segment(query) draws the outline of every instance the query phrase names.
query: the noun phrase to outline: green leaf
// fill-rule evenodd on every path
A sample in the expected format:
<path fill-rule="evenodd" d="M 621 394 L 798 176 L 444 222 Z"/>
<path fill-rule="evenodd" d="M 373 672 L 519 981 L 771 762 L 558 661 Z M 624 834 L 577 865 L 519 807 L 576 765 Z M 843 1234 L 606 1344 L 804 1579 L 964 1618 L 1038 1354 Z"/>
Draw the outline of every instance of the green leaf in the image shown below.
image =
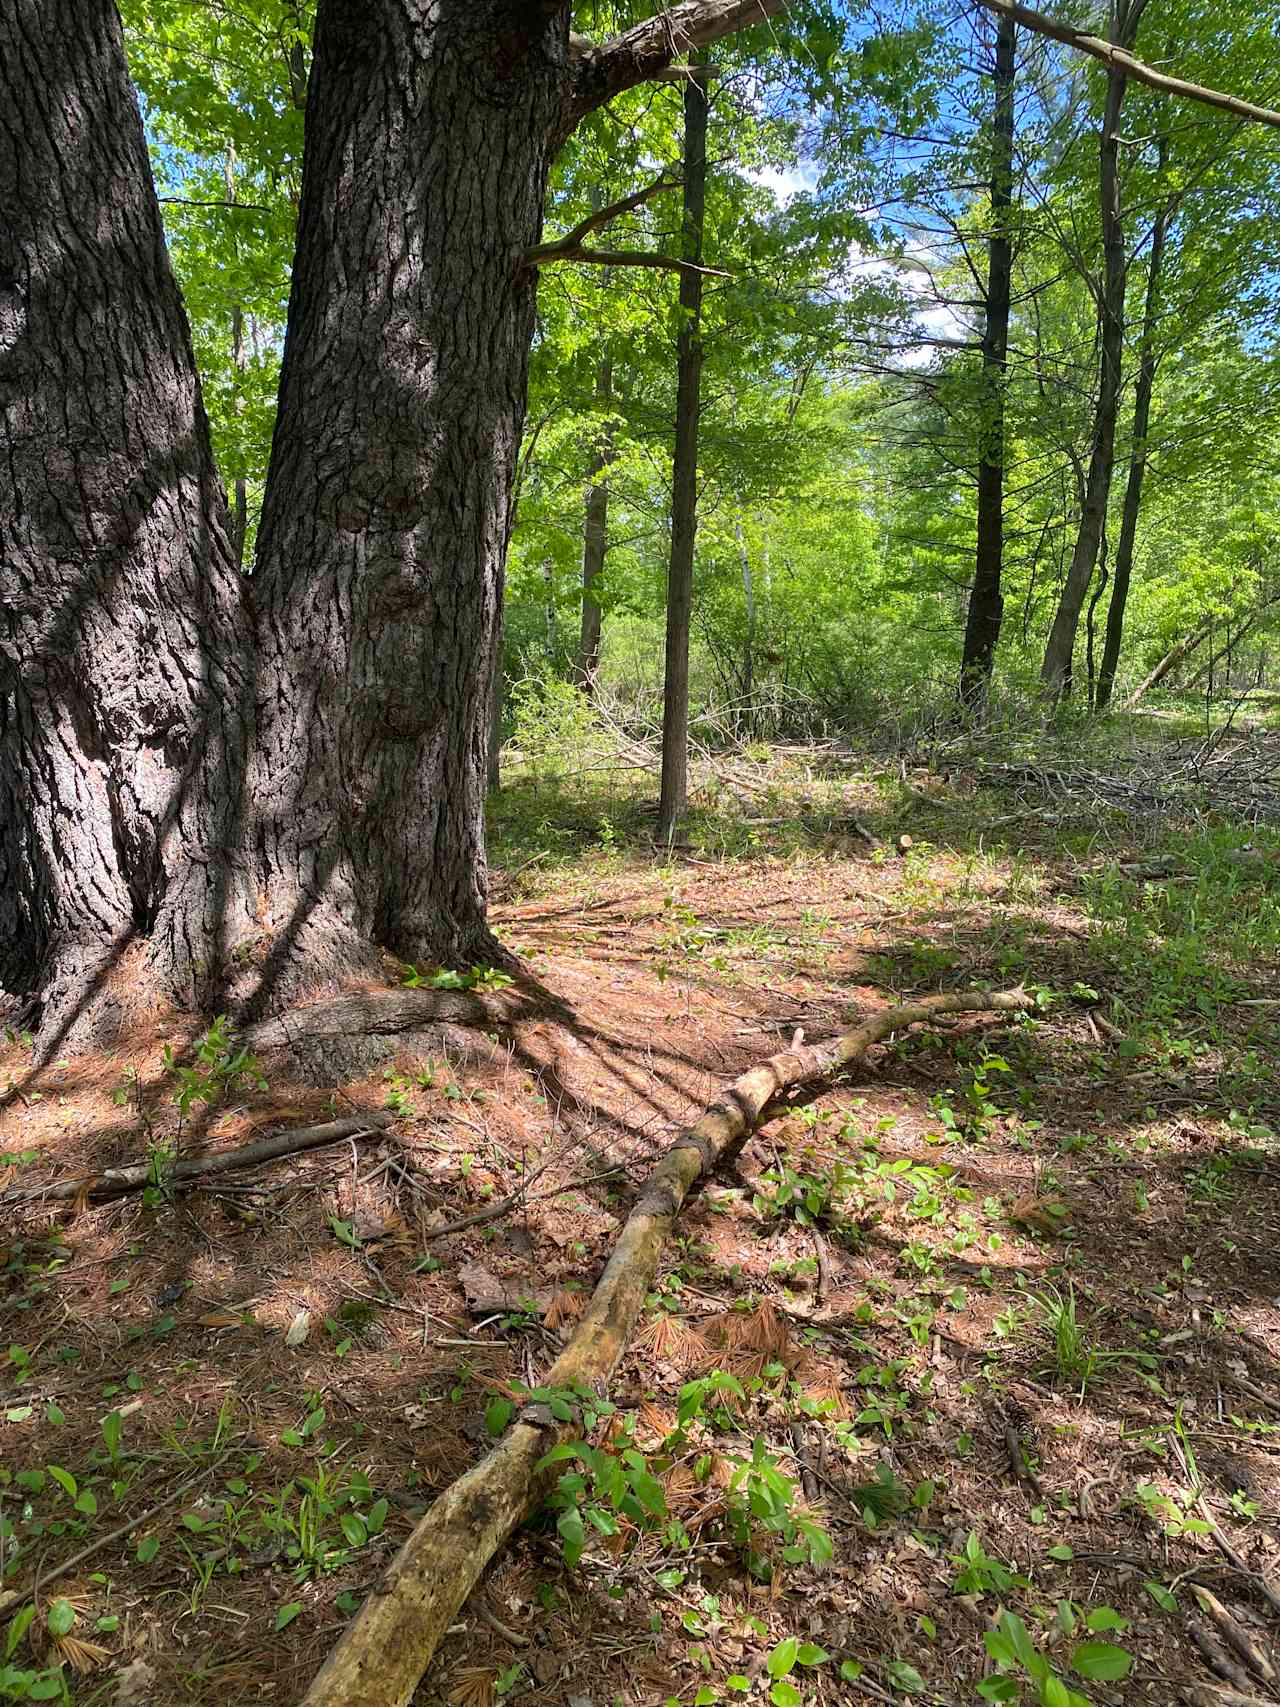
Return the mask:
<path fill-rule="evenodd" d="M 98 1509 L 96 1497 L 92 1492 L 86 1489 L 79 1494 L 74 1503 L 74 1508 L 84 1515 L 92 1517 L 96 1515 Z"/>
<path fill-rule="evenodd" d="M 144 1564 L 151 1562 L 157 1555 L 160 1545 L 160 1539 L 155 1536 L 146 1536 L 138 1542 L 135 1555 L 138 1562 Z"/>
<path fill-rule="evenodd" d="M 886 1670 L 894 1687 L 908 1694 L 923 1693 L 925 1688 L 924 1680 L 918 1670 L 903 1661 L 895 1659 L 887 1663 Z"/>
<path fill-rule="evenodd" d="M 1058 1676 L 1051 1674 L 1043 1680 L 1041 1687 L 1041 1699 L 1042 1707 L 1071 1707 L 1071 1692 Z"/>
<path fill-rule="evenodd" d="M 34 1604 L 29 1604 L 20 1610 L 13 1619 L 6 1634 L 4 1653 L 6 1659 L 12 1656 L 36 1615 L 36 1608 Z"/>
<path fill-rule="evenodd" d="M 698 1690 L 694 1697 L 693 1707 L 712 1707 L 718 1699 L 716 1690 L 709 1685 L 703 1685 Z"/>
<path fill-rule="evenodd" d="M 1104 1642 L 1091 1642 L 1078 1645 L 1072 1656 L 1071 1666 L 1080 1676 L 1092 1681 L 1114 1681 L 1125 1677 L 1131 1668 L 1132 1660 L 1128 1652 L 1112 1644 Z"/>
<path fill-rule="evenodd" d="M 65 1414 L 55 1402 L 49 1401 L 45 1407 L 45 1419 L 51 1426 L 62 1426 L 66 1424 L 67 1419 Z"/>
<path fill-rule="evenodd" d="M 1149 1595 L 1162 1610 L 1173 1612 L 1177 1610 L 1176 1598 L 1165 1585 L 1153 1579 L 1145 1581 L 1143 1585 Z"/>
<path fill-rule="evenodd" d="M 864 1669 L 860 1662 L 849 1659 L 842 1661 L 839 1669 L 841 1678 L 845 1681 L 853 1682 L 861 1677 Z"/>
<path fill-rule="evenodd" d="M 790 1682 L 783 1680 L 773 1682 L 770 1692 L 770 1699 L 775 1707 L 798 1707 L 802 1700 L 801 1692 Z"/>
<path fill-rule="evenodd" d="M 277 1613 L 274 1625 L 274 1630 L 279 1633 L 295 1620 L 303 1609 L 301 1602 L 294 1602 L 281 1607 Z"/>
<path fill-rule="evenodd" d="M 1101 1633 L 1110 1631 L 1119 1632 L 1128 1628 L 1129 1621 L 1122 1616 L 1113 1608 L 1105 1606 L 1089 1611 L 1085 1617 L 1085 1625 L 1092 1633 Z"/>
<path fill-rule="evenodd" d="M 1021 1693 L 1020 1685 L 1011 1677 L 1002 1675 L 989 1677 L 976 1684 L 977 1693 L 985 1699 L 1000 1706 L 1017 1701 Z"/>
<path fill-rule="evenodd" d="M 109 1456 L 113 1460 L 118 1456 L 123 1430 L 123 1420 L 118 1410 L 113 1410 L 101 1423 L 102 1432 Z"/>
<path fill-rule="evenodd" d="M 352 1548 L 363 1546 L 369 1537 L 365 1524 L 359 1514 L 349 1512 L 342 1515 L 340 1524 L 343 1534 L 349 1544 Z"/>
<path fill-rule="evenodd" d="M 1057 1561 L 1071 1561 L 1074 1557 L 1074 1551 L 1069 1545 L 1059 1544 L 1048 1549 L 1048 1557 Z"/>
<path fill-rule="evenodd" d="M 825 1650 L 811 1642 L 803 1642 L 798 1648 L 796 1658 L 800 1665 L 810 1667 L 822 1664 L 829 1660 L 830 1656 Z"/>
<path fill-rule="evenodd" d="M 505 1398 L 497 1397 L 490 1401 L 484 1413 L 486 1429 L 491 1436 L 497 1436 L 503 1432 L 515 1410 L 514 1404 Z"/>
<path fill-rule="evenodd" d="M 575 1567 L 580 1560 L 585 1549 L 586 1534 L 582 1517 L 577 1508 L 562 1512 L 557 1522 L 557 1530 L 562 1539 L 566 1564 L 571 1568 Z"/>
<path fill-rule="evenodd" d="M 786 1677 L 796 1665 L 799 1649 L 798 1639 L 789 1636 L 774 1647 L 766 1660 L 766 1669 L 769 1676 L 776 1679 Z"/>
<path fill-rule="evenodd" d="M 382 1532 L 389 1510 L 389 1504 L 386 1498 L 380 1498 L 371 1508 L 365 1519 L 365 1525 L 369 1535 L 374 1536 Z"/>
<path fill-rule="evenodd" d="M 744 1674 L 730 1674 L 725 1680 L 725 1687 L 738 1693 L 748 1693 L 751 1688 L 751 1680 Z"/>
<path fill-rule="evenodd" d="M 47 1615 L 47 1626 L 50 1634 L 56 1637 L 67 1636 L 76 1622 L 76 1611 L 68 1599 L 60 1597 L 52 1602 Z"/>

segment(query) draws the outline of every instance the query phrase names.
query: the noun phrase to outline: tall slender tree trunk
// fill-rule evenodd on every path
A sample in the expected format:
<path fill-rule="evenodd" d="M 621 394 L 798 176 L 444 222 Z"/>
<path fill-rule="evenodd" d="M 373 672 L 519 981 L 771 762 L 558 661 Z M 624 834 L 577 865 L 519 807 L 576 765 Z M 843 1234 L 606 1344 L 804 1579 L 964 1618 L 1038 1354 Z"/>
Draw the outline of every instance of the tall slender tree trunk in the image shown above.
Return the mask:
<path fill-rule="evenodd" d="M 44 1042 L 101 1038 L 117 1019 L 128 981 L 191 1003 L 215 989 L 225 942 L 245 923 L 227 851 L 237 843 L 252 684 L 247 678 L 250 632 L 179 292 L 168 259 L 137 103 L 128 78 L 118 16 L 111 0 L 8 0 L 0 10 L 0 628 L 0 985 L 41 1002 Z"/>
<path fill-rule="evenodd" d="M 568 43 L 563 6 L 521 6 L 493 0 L 320 0 L 306 115 L 307 146 L 280 400 L 257 555 L 262 722 L 255 781 L 264 923 L 258 1003 L 346 977 L 385 950 L 405 960 L 456 965 L 498 953 L 485 925 L 487 879 L 483 833 L 492 679 L 534 314 L 535 276 L 520 259 L 538 241 L 553 143 L 565 115 Z"/>
<path fill-rule="evenodd" d="M 741 675 L 743 726 L 749 735 L 755 732 L 755 659 L 758 616 L 753 574 L 740 517 L 735 523 L 735 534 L 739 555 L 745 602 L 746 624 Z"/>
<path fill-rule="evenodd" d="M 1119 124 L 1127 82 L 1124 72 L 1109 71 L 1100 142 L 1100 202 L 1104 258 L 1103 280 L 1098 295 L 1100 373 L 1091 452 L 1084 501 L 1073 555 L 1051 629 L 1041 670 L 1041 684 L 1054 702 L 1070 691 L 1073 657 L 1080 616 L 1096 563 L 1112 482 L 1117 418 L 1121 393 L 1126 265 L 1119 165 Z M 1145 0 L 1118 0 L 1113 16 L 1112 41 L 1120 47 L 1132 49 Z"/>
<path fill-rule="evenodd" d="M 658 832 L 659 842 L 670 843 L 687 806 L 689 684 L 689 651 L 696 530 L 698 447 L 702 358 L 701 326 L 702 274 L 694 269 L 701 263 L 705 200 L 708 103 L 706 75 L 691 75 L 684 87 L 684 259 L 695 264 L 681 273 L 677 395 L 672 500 L 672 528 L 667 593 L 662 761 Z"/>
<path fill-rule="evenodd" d="M 977 532 L 975 574 L 968 606 L 960 679 L 960 702 L 972 708 L 984 702 L 988 691 L 1003 617 L 1002 576 L 1006 362 L 1011 299 L 1012 245 L 1009 217 L 1012 204 L 1016 54 L 1016 25 L 1002 15 L 998 21 L 994 70 L 994 113 L 992 133 L 991 230 L 982 353 L 983 383 L 977 479 Z"/>
<path fill-rule="evenodd" d="M 604 356 L 599 365 L 595 392 L 597 406 L 604 417 L 599 428 L 599 437 L 592 454 L 585 508 L 580 639 L 576 664 L 576 679 L 587 697 L 593 696 L 601 646 L 602 612 L 598 597 L 608 549 L 608 516 L 610 493 L 608 472 L 615 458 L 614 440 L 615 424 L 609 413 L 613 398 L 613 368 L 611 356 Z"/>
<path fill-rule="evenodd" d="M 1154 224 L 1149 260 L 1134 408 L 1132 444 L 1114 572 L 1096 700 L 1098 710 L 1105 710 L 1110 704 L 1121 651 L 1137 529 L 1148 458 L 1148 436 L 1152 396 L 1158 361 L 1156 344 L 1162 264 L 1167 233 L 1176 207 L 1172 200 L 1161 209 Z M 1162 138 L 1159 149 L 1161 168 L 1166 163 L 1166 144 Z"/>

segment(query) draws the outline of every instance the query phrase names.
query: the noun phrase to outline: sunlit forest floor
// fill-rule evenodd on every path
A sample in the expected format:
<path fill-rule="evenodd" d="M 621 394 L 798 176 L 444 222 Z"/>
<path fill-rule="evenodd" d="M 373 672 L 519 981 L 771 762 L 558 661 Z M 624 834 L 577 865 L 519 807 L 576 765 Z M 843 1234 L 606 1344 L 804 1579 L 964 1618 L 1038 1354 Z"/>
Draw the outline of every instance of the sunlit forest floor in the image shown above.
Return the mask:
<path fill-rule="evenodd" d="M 386 1051 L 358 1081 L 309 1084 L 283 1066 L 181 1122 L 164 1050 L 190 1038 L 175 1019 L 151 1015 L 116 1052 L 32 1071 L 20 1036 L 0 1056 L 0 1186 L 22 1191 L 152 1155 L 154 1184 L 114 1203 L 30 1201 L 5 1208 L 0 1563 L 4 1587 L 40 1609 L 9 1664 L 62 1668 L 76 1703 L 294 1701 L 424 1506 L 478 1455 L 569 1333 L 651 1161 L 724 1082 L 803 1032 L 811 1042 L 902 996 L 979 984 L 1036 991 L 1034 1019 L 968 1018 L 896 1038 L 857 1080 L 768 1124 L 688 1205 L 610 1396 L 635 1433 L 605 1421 L 595 1439 L 638 1452 L 663 1489 L 664 1511 L 604 1513 L 572 1570 L 552 1511 L 519 1533 L 464 1609 L 415 1699 L 456 1703 L 973 1702 L 1063 1700 L 1047 1678 L 1095 1703 L 1270 1699 L 1280 1590 L 1280 994 L 1280 833 L 1209 809 L 1162 817 L 1040 785 L 1011 764 L 986 776 L 957 750 L 877 762 L 836 748 L 746 750 L 701 765 L 684 842 L 654 854 L 653 777 L 635 760 L 579 753 L 512 765 L 493 810 L 494 922 L 547 1000 L 471 1046 Z M 389 1132 L 178 1191 L 164 1177 L 172 1155 L 363 1107 L 395 1114 Z M 438 1229 L 515 1195 L 518 1204 L 442 1237 Z M 812 1518 L 832 1545 L 796 1545 L 795 1519 Z M 720 1369 L 741 1389 L 688 1386 Z"/>

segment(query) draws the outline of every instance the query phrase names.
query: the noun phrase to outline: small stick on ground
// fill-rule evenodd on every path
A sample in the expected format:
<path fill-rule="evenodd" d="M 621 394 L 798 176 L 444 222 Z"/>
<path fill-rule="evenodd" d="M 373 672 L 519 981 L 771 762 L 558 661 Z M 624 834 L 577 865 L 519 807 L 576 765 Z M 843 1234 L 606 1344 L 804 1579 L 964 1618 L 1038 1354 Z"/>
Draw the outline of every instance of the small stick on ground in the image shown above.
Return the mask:
<path fill-rule="evenodd" d="M 164 1170 L 165 1185 L 176 1185 L 213 1174 L 244 1168 L 350 1138 L 354 1140 L 383 1132 L 393 1122 L 390 1114 L 368 1113 L 307 1128 L 287 1130 L 230 1150 L 216 1151 L 181 1161 Z M 67 1200 L 83 1196 L 94 1198 L 122 1195 L 144 1189 L 153 1182 L 152 1161 L 145 1161 L 104 1169 L 101 1173 L 57 1182 L 47 1186 L 9 1192 L 0 1197 L 0 1203 Z"/>

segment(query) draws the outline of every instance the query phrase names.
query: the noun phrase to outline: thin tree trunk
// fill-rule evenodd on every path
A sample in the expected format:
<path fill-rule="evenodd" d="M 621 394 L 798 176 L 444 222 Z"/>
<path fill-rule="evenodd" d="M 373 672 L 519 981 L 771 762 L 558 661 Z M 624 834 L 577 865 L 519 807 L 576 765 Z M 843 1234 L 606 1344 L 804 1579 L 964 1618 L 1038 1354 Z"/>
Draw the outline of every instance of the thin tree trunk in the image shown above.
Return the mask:
<path fill-rule="evenodd" d="M 1119 124 L 1127 83 L 1124 72 L 1110 72 L 1100 139 L 1100 201 L 1104 257 L 1104 276 L 1098 298 L 1100 378 L 1086 490 L 1074 552 L 1049 637 L 1041 671 L 1042 688 L 1056 702 L 1070 691 L 1072 663 L 1080 615 L 1095 566 L 1111 489 L 1118 408 L 1121 394 L 1126 264 L 1119 166 Z M 1114 15 L 1112 37 L 1115 44 L 1131 50 L 1145 0 L 1120 0 Z"/>
<path fill-rule="evenodd" d="M 681 273 L 677 395 L 672 499 L 672 528 L 667 595 L 661 788 L 657 835 L 660 843 L 670 843 L 687 806 L 689 681 L 689 648 L 696 527 L 698 443 L 702 356 L 701 328 L 702 274 L 689 268 Z M 708 104 L 706 75 L 691 75 L 684 85 L 684 258 L 698 265 L 701 261 L 705 201 Z"/>
<path fill-rule="evenodd" d="M 1003 561 L 1004 427 L 1007 348 L 1011 298 L 1012 246 L 1009 217 L 1012 204 L 1016 58 L 1016 26 L 1002 15 L 998 22 L 995 54 L 989 264 L 982 346 L 983 381 L 977 479 L 977 532 L 975 574 L 968 605 L 961 670 L 960 697 L 963 704 L 974 708 L 986 700 L 1003 617 L 1002 570 Z"/>
<path fill-rule="evenodd" d="M 554 139 L 564 128 L 569 76 L 564 9 L 491 0 L 320 0 L 306 113 L 307 147 L 280 399 L 256 564 L 264 715 L 255 778 L 266 947 L 251 994 L 256 1007 L 377 965 L 379 947 L 408 961 L 462 965 L 500 954 L 485 925 L 487 878 L 483 831 L 493 670 L 534 316 L 535 274 L 519 261 L 538 242 Z"/>
<path fill-rule="evenodd" d="M 43 1044 L 99 1039 L 116 1023 L 126 973 L 187 1004 L 216 990 L 225 939 L 244 926 L 226 851 L 238 841 L 248 714 L 248 627 L 179 290 L 170 267 L 139 114 L 127 71 L 118 16 L 111 0 L 9 0 L 0 10 L 0 498 L 0 984 L 41 1004 Z"/>
<path fill-rule="evenodd" d="M 588 698 L 594 694 L 601 642 L 602 612 L 597 597 L 607 555 L 610 488 L 607 473 L 615 458 L 614 442 L 615 424 L 609 413 L 613 398 L 613 369 L 611 357 L 605 356 L 599 364 L 596 387 L 596 403 L 604 418 L 599 429 L 599 437 L 592 454 L 586 503 L 582 568 L 582 596 L 580 638 L 575 678 Z"/>
<path fill-rule="evenodd" d="M 754 702 L 755 680 L 755 644 L 757 628 L 757 611 L 750 557 L 746 546 L 740 518 L 735 524 L 736 542 L 738 547 L 746 610 L 746 629 L 742 669 L 743 724 L 748 735 L 754 733 L 755 713 Z"/>
<path fill-rule="evenodd" d="M 1148 456 L 1148 437 L 1151 402 L 1158 361 L 1156 334 L 1164 246 L 1176 205 L 1172 199 L 1159 212 L 1152 233 L 1133 418 L 1133 439 L 1114 569 L 1114 576 L 1097 691 L 1097 708 L 1104 711 L 1110 703 L 1121 650 L 1137 529 Z M 1159 166 L 1163 170 L 1167 157 L 1167 144 L 1163 138 L 1159 145 Z"/>

